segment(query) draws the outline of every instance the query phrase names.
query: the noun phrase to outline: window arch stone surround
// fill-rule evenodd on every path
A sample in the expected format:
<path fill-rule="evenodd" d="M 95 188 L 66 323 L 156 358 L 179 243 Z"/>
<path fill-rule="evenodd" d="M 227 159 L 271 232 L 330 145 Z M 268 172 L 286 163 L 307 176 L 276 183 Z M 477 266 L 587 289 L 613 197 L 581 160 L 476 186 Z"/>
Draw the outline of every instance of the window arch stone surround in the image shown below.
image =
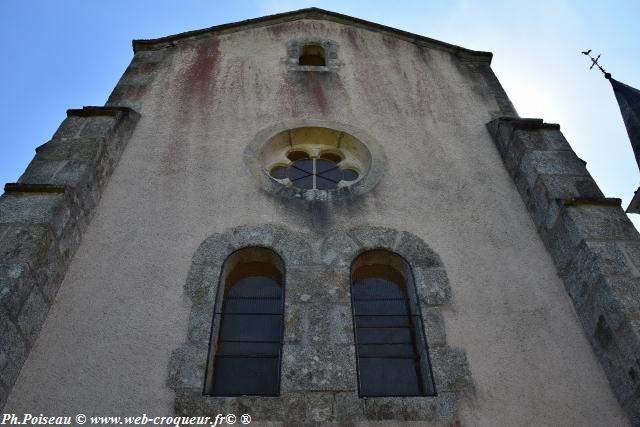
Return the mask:
<path fill-rule="evenodd" d="M 185 294 L 192 303 L 185 342 L 170 357 L 168 386 L 175 391 L 175 412 L 181 415 L 251 414 L 253 421 L 295 422 L 301 424 L 316 422 L 352 422 L 368 420 L 405 420 L 447 423 L 456 421 L 460 400 L 473 396 L 474 388 L 464 350 L 447 346 L 442 309 L 452 303 L 452 295 L 444 266 L 438 254 L 414 234 L 385 227 L 367 225 L 344 230 L 333 230 L 319 243 L 316 235 L 297 232 L 280 225 L 266 224 L 253 226 L 241 226 L 208 236 L 194 253 L 185 286 Z M 285 263 L 287 289 L 285 299 L 285 325 L 282 362 L 281 393 L 276 397 L 247 396 L 221 397 L 203 395 L 205 374 L 216 294 L 222 267 L 227 257 L 239 249 L 256 246 L 267 248 L 277 253 Z M 403 257 L 412 266 L 431 358 L 433 374 L 438 394 L 434 396 L 359 398 L 350 301 L 350 264 L 358 255 L 372 249 L 384 249 L 392 251 Z"/>
<path fill-rule="evenodd" d="M 343 64 L 339 59 L 338 50 L 339 52 L 339 44 L 332 40 L 316 37 L 306 37 L 293 39 L 287 42 L 286 51 L 287 55 L 284 60 L 289 71 L 322 72 L 337 72 Z M 319 46 L 324 50 L 325 65 L 299 65 L 299 59 L 305 47 L 310 45 Z"/>
<path fill-rule="evenodd" d="M 253 138 L 245 148 L 243 158 L 246 167 L 261 188 L 267 192 L 281 197 L 311 201 L 327 201 L 352 198 L 364 194 L 373 189 L 384 174 L 386 169 L 387 161 L 382 144 L 372 135 L 356 127 L 332 120 L 310 119 L 293 119 L 283 121 L 262 130 Z M 270 143 L 274 137 L 286 131 L 305 127 L 312 128 L 324 128 L 347 134 L 354 138 L 366 148 L 369 158 L 361 176 L 354 184 L 330 190 L 304 190 L 291 186 L 286 186 L 270 177 L 265 168 L 263 152 L 266 145 Z"/>

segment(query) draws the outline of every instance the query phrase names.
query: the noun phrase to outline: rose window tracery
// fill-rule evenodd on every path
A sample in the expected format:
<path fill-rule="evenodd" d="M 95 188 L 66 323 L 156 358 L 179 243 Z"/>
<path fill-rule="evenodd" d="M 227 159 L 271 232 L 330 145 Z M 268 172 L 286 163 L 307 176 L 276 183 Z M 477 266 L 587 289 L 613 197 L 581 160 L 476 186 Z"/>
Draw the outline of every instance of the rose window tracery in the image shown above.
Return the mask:
<path fill-rule="evenodd" d="M 357 139 L 347 133 L 327 128 L 315 127 L 305 127 L 287 130 L 273 137 L 263 152 L 266 172 L 270 178 L 287 187 L 293 187 L 301 191 L 312 190 L 323 190 L 330 191 L 350 186 L 359 181 L 367 171 L 370 163 L 370 154 L 366 147 Z"/>

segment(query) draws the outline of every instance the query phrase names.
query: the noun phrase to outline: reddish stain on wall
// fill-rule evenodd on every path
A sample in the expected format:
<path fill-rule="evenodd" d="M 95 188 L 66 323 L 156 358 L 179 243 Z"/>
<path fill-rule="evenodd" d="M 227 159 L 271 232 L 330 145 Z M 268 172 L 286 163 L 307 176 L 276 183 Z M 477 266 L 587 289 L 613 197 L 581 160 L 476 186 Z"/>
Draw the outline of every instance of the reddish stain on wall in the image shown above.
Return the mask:
<path fill-rule="evenodd" d="M 190 128 L 199 121 L 204 120 L 203 116 L 209 111 L 209 106 L 214 98 L 216 90 L 216 82 L 218 78 L 220 57 L 219 46 L 219 39 L 212 38 L 197 41 L 190 45 L 186 45 L 181 48 L 190 51 L 192 59 L 178 78 L 179 84 L 175 92 L 171 91 L 168 93 L 176 98 L 165 101 L 176 106 L 172 111 L 172 133 L 163 157 L 164 172 L 169 175 L 186 172 L 191 149 L 188 137 Z"/>
<path fill-rule="evenodd" d="M 200 41 L 194 45 L 194 60 L 187 68 L 184 73 L 182 80 L 184 90 L 187 97 L 198 96 L 200 99 L 204 93 L 212 91 L 215 85 L 217 67 L 219 59 L 219 39 L 209 39 Z"/>
<path fill-rule="evenodd" d="M 135 58 L 131 66 L 127 69 L 126 73 L 131 72 L 137 74 L 144 74 L 153 72 L 159 68 L 160 62 L 145 62 L 141 60 L 135 60 Z"/>
<path fill-rule="evenodd" d="M 326 27 L 323 22 L 313 21 L 307 21 L 297 20 L 295 21 L 267 26 L 267 30 L 278 37 L 284 35 L 295 38 L 302 37 L 317 36 L 320 34 L 324 34 Z"/>
<path fill-rule="evenodd" d="M 361 46 L 360 45 L 360 36 L 355 28 L 349 27 L 343 27 L 340 31 L 342 36 L 346 37 L 350 45 L 356 50 L 360 50 Z"/>
<path fill-rule="evenodd" d="M 284 71 L 279 89 L 277 98 L 280 104 L 279 109 L 281 114 L 285 117 L 289 116 L 292 117 L 298 117 L 299 109 L 296 103 L 296 83 L 291 72 Z"/>
<path fill-rule="evenodd" d="M 326 115 L 328 107 L 326 98 L 321 79 L 326 76 L 319 76 L 317 73 L 311 72 L 309 78 L 309 93 L 306 95 L 312 97 L 314 102 L 322 116 Z"/>
<path fill-rule="evenodd" d="M 292 71 L 285 71 L 279 88 L 280 114 L 284 116 L 295 117 L 311 114 L 322 117 L 326 116 L 330 109 L 329 100 L 326 91 L 326 80 L 329 76 L 314 72 Z"/>
<path fill-rule="evenodd" d="M 271 25 L 266 28 L 270 32 L 275 36 L 278 37 L 285 33 L 285 34 L 290 32 L 290 27 L 288 23 L 283 23 L 285 24 L 281 24 Z"/>
<path fill-rule="evenodd" d="M 394 51 L 397 49 L 399 40 L 397 38 L 393 37 L 384 36 L 383 35 L 382 40 L 386 48 L 390 51 Z"/>

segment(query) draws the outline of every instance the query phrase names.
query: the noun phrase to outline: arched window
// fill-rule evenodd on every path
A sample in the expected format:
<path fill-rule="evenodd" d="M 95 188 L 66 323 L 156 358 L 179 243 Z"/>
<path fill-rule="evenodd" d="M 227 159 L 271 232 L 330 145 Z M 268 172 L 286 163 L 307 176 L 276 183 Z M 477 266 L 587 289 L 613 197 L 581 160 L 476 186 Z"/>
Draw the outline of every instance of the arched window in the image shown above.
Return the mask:
<path fill-rule="evenodd" d="M 384 250 L 373 250 L 361 254 L 353 263 L 351 269 L 351 292 L 357 360 L 358 369 L 359 393 L 361 397 L 388 396 L 414 396 L 435 395 L 435 388 L 433 383 L 426 340 L 411 268 L 405 260 L 397 254 Z"/>
<path fill-rule="evenodd" d="M 319 45 L 315 44 L 307 44 L 302 47 L 299 58 L 298 65 L 305 66 L 326 66 L 325 51 L 323 47 Z"/>
<path fill-rule="evenodd" d="M 235 252 L 226 259 L 221 276 L 214 318 L 205 386 L 205 394 L 221 396 L 255 395 L 272 396 L 279 395 L 283 320 L 284 265 L 280 257 L 273 251 L 263 248 L 245 248 Z"/>

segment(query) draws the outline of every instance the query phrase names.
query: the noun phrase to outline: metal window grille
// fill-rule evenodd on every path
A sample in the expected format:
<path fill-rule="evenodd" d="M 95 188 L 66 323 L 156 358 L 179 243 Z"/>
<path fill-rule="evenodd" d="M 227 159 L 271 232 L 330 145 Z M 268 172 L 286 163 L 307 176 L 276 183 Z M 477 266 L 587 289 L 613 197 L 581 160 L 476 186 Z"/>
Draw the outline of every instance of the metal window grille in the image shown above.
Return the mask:
<path fill-rule="evenodd" d="M 221 311 L 215 313 L 214 322 L 220 322 L 217 345 L 213 362 L 213 382 L 210 394 L 221 396 L 255 395 L 274 396 L 279 395 L 283 321 L 283 292 L 281 284 L 272 278 L 263 276 L 251 276 L 240 279 L 225 292 Z"/>
<path fill-rule="evenodd" d="M 435 394 L 425 337 L 423 332 L 421 315 L 417 306 L 417 299 L 411 298 L 406 287 L 386 278 L 378 277 L 363 277 L 351 282 L 352 305 L 358 370 L 359 391 L 361 397 L 394 396 L 422 396 Z M 380 270 L 380 265 L 375 270 Z"/>

